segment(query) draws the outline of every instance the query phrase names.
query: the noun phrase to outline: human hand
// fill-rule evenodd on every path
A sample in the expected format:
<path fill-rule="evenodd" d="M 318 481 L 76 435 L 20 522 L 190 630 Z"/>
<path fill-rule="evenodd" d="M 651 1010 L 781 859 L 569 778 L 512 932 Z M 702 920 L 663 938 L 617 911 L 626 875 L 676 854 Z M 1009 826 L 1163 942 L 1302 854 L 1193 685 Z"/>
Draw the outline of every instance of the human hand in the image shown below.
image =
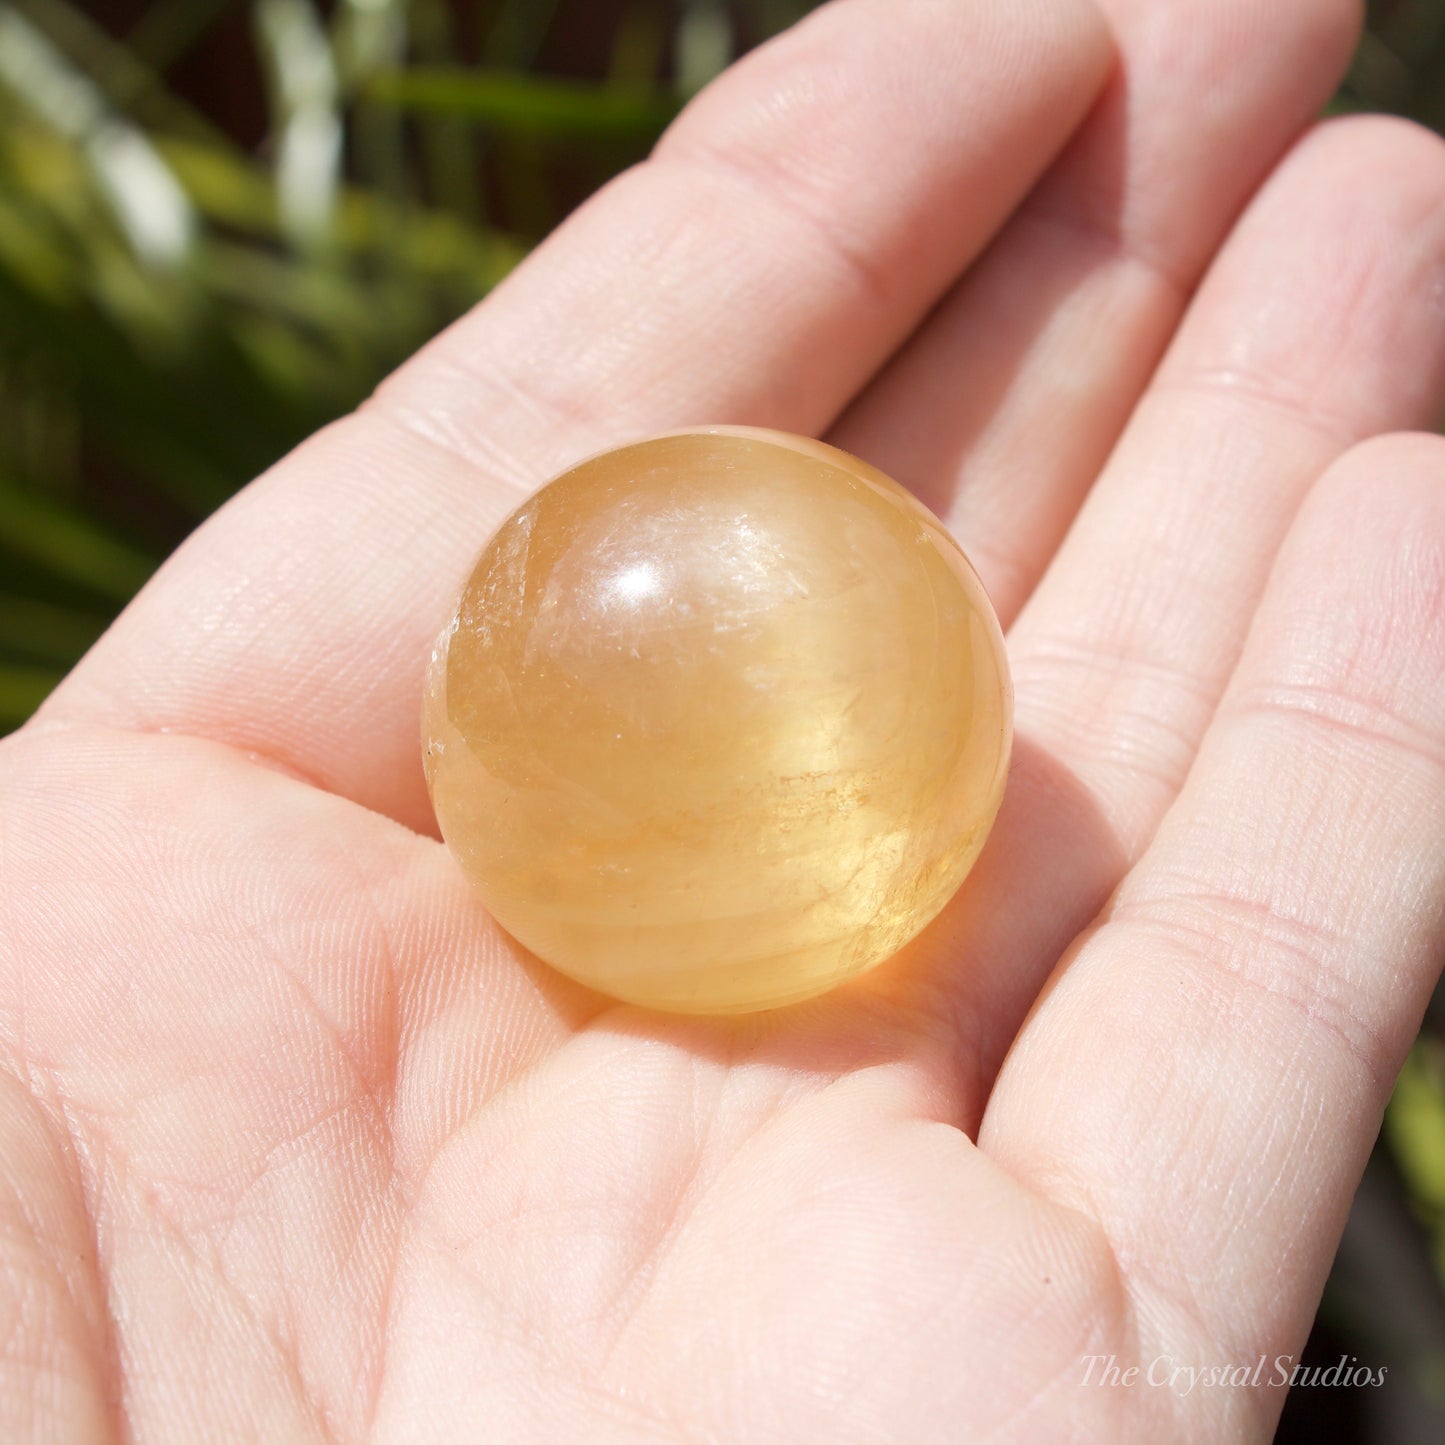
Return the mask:
<path fill-rule="evenodd" d="M 1087 1387 L 1086 1357 L 1213 1367 L 1292 1352 L 1302 1342 L 1383 1104 L 1434 981 L 1445 922 L 1445 441 L 1374 435 L 1429 423 L 1445 387 L 1445 149 L 1400 123 L 1349 119 L 1294 140 L 1328 95 L 1354 41 L 1352 0 L 1100 0 L 1108 26 L 1081 0 L 841 0 L 728 75 L 680 120 L 653 161 L 596 196 L 501 289 L 385 386 L 374 402 L 283 461 L 194 536 L 0 758 L 2 1433 L 7 1440 L 897 1441 L 1268 1438 L 1281 1390 Z M 737 1021 L 666 1019 L 586 993 L 519 952 L 485 915 L 435 836 L 418 758 L 417 713 L 426 652 L 472 554 L 527 489 L 592 449 L 707 421 L 821 432 L 913 486 L 956 530 L 1009 625 L 1019 740 L 1006 805 L 978 869 L 943 917 L 897 960 L 814 1004 Z"/>

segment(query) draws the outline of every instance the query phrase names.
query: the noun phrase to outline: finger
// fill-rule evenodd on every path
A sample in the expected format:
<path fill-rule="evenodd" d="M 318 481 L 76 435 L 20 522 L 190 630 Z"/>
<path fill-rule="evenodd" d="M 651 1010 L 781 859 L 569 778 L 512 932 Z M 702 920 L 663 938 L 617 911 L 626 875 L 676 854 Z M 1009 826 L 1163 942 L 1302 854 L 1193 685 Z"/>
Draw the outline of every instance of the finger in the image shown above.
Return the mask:
<path fill-rule="evenodd" d="M 992 837 L 973 878 L 930 941 L 924 986 L 953 1017 L 961 1056 L 978 1067 L 971 1107 L 981 1107 L 990 1079 L 1050 967 L 1146 844 L 1181 783 L 1234 663 L 1280 540 L 1311 481 L 1352 442 L 1384 430 L 1428 423 L 1445 395 L 1445 337 L 1431 299 L 1445 286 L 1445 145 L 1427 133 L 1394 121 L 1366 119 L 1328 124 L 1300 145 L 1253 204 L 1210 272 L 1169 355 L 1055 561 L 1010 636 L 1019 757 Z"/>
<path fill-rule="evenodd" d="M 1336 86 L 1360 28 L 1358 0 L 1300 0 L 1262 5 L 1256 0 L 1196 0 L 1161 6 L 1151 0 L 1100 0 L 1115 30 L 1121 60 L 1110 86 L 1067 150 L 987 252 L 872 386 L 849 408 L 831 439 L 908 484 L 944 519 L 977 566 L 1005 625 L 1017 614 L 1111 450 L 1210 257 L 1249 195 Z"/>
<path fill-rule="evenodd" d="M 1445 918 L 1445 441 L 1429 436 L 1384 438 L 1352 451 L 1320 482 L 1284 546 L 1236 673 L 1182 793 L 1151 846 L 1033 1014 L 999 1080 L 979 1142 L 1008 1168 L 1100 1219 L 1128 1276 L 1145 1331 L 1188 1333 L 1212 1343 L 1211 1361 L 1271 1356 L 1301 1343 L 1387 1096 L 1440 968 Z"/>
<path fill-rule="evenodd" d="M 258 754 L 419 828 L 431 828 L 416 737 L 423 664 L 467 564 L 496 522 L 549 474 L 593 449 L 685 423 L 741 421 L 812 431 L 824 427 L 974 255 L 1067 138 L 1104 77 L 1108 37 L 1086 0 L 1031 0 L 1009 5 L 850 0 L 833 5 L 740 65 L 682 116 L 651 162 L 627 174 L 588 204 L 491 298 L 384 387 L 375 405 L 304 446 L 191 541 L 56 696 L 47 713 L 204 734 Z"/>

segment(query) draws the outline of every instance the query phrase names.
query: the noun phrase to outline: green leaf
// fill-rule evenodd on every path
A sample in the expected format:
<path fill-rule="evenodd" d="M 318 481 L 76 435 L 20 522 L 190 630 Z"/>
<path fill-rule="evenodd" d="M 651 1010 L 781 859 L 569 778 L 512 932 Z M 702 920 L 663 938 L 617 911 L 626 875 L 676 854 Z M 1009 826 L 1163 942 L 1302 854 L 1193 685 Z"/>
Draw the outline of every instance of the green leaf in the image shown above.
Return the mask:
<path fill-rule="evenodd" d="M 503 0 L 487 30 L 484 46 L 484 58 L 487 64 L 505 69 L 526 70 L 532 67 L 555 21 L 561 0 Z"/>
<path fill-rule="evenodd" d="M 232 0 L 157 0 L 135 24 L 125 37 L 125 47 L 139 62 L 155 71 L 164 71 L 189 51 L 228 7 Z"/>
<path fill-rule="evenodd" d="M 724 0 L 684 0 L 684 7 L 675 35 L 675 67 L 679 87 L 686 95 L 694 94 L 716 76 L 732 59 L 736 44 L 731 15 Z"/>
<path fill-rule="evenodd" d="M 366 86 L 365 95 L 374 102 L 416 112 L 461 117 L 517 134 L 602 141 L 628 140 L 647 141 L 659 135 L 680 108 L 677 98 L 631 87 L 605 87 L 576 82 L 457 67 L 414 67 L 375 74 Z"/>
<path fill-rule="evenodd" d="M 38 562 L 58 576 L 81 583 L 98 595 L 124 602 L 132 596 L 154 571 L 155 561 L 111 535 L 78 512 L 30 494 L 8 482 L 0 481 L 0 551 L 9 551 Z"/>
<path fill-rule="evenodd" d="M 194 217 L 189 201 L 147 135 L 113 108 L 104 89 L 71 63 L 45 32 L 17 12 L 0 9 L 0 81 L 46 126 L 69 141 L 86 160 L 96 187 L 124 232 L 136 256 L 161 267 L 181 263 L 194 244 Z"/>
<path fill-rule="evenodd" d="M 52 42 L 108 96 L 111 103 L 140 124 L 227 145 L 231 144 L 220 130 L 168 88 L 152 62 L 109 33 L 67 0 L 11 0 L 12 6 L 45 32 Z M 210 4 L 210 0 L 179 0 L 189 6 Z"/>
<path fill-rule="evenodd" d="M 340 83 L 329 36 L 310 0 L 256 0 L 253 11 L 257 41 L 271 98 L 279 215 L 288 238 L 299 247 L 320 247 L 331 239 L 334 206 L 340 180 L 344 128 L 339 111 Z"/>
<path fill-rule="evenodd" d="M 1422 1037 L 1407 1058 L 1386 1114 L 1386 1134 L 1414 1199 L 1432 1213 L 1445 1211 L 1445 1061 L 1430 1040 Z"/>
<path fill-rule="evenodd" d="M 459 276 L 483 291 L 501 279 L 526 251 L 517 239 L 496 230 L 479 230 L 444 212 L 400 205 L 388 196 L 359 187 L 344 187 L 339 193 L 335 240 L 344 249 L 381 256 L 402 275 L 418 271 L 433 275 Z M 210 220 L 267 239 L 280 234 L 274 188 L 267 173 L 225 150 L 170 137 L 159 142 L 159 148 L 201 212 Z"/>
<path fill-rule="evenodd" d="M 64 674 L 53 669 L 0 662 L 0 730 L 9 731 L 23 723 L 39 706 L 59 682 Z"/>
<path fill-rule="evenodd" d="M 69 667 L 98 639 L 107 624 L 107 618 L 94 612 L 42 602 L 28 596 L 0 593 L 0 649 L 27 658 Z"/>

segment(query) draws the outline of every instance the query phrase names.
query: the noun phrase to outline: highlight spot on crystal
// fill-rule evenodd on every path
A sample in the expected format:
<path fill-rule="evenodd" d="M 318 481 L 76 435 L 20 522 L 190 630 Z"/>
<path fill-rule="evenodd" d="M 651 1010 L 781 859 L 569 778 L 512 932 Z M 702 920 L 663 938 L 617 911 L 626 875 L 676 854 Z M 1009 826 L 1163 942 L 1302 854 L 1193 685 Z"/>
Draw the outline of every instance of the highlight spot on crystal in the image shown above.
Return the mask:
<path fill-rule="evenodd" d="M 717 427 L 661 436 L 586 460 L 542 488 L 504 523 L 482 552 L 432 657 L 422 732 L 427 780 L 443 836 L 491 912 L 517 940 L 563 973 L 622 1000 L 681 1013 L 739 1013 L 787 1004 L 822 992 L 891 956 L 938 913 L 971 868 L 1001 803 L 1011 741 L 1011 693 L 1000 628 L 978 577 L 940 523 L 909 493 L 865 463 L 823 444 L 772 431 Z"/>

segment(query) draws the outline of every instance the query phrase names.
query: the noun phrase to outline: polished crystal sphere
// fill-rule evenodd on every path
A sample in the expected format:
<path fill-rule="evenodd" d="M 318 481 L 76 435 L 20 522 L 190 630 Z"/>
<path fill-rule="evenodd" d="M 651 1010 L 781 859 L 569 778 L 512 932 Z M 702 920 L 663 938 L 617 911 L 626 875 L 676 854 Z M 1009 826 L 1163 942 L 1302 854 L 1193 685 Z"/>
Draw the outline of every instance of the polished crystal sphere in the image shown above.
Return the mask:
<path fill-rule="evenodd" d="M 898 485 L 846 452 L 783 433 L 715 426 L 646 440 L 587 460 L 549 483 L 507 519 L 482 552 L 432 657 L 424 710 L 425 768 L 442 835 L 494 916 L 519 942 L 566 975 L 622 1000 L 683 1013 L 737 1013 L 783 1005 L 821 992 L 891 956 L 941 910 L 974 862 L 1001 802 L 1011 738 L 1011 694 L 1000 628 L 978 577 L 939 521 Z"/>

